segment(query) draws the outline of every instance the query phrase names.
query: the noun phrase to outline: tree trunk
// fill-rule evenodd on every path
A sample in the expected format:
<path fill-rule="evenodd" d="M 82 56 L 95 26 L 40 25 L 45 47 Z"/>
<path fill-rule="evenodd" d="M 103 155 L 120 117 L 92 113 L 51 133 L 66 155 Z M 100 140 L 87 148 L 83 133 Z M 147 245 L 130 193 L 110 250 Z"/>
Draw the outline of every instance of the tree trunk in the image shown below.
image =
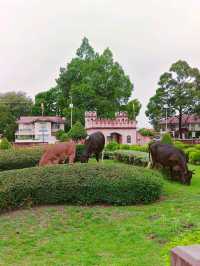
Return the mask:
<path fill-rule="evenodd" d="M 180 106 L 179 113 L 179 134 L 181 140 L 182 138 L 182 109 Z"/>

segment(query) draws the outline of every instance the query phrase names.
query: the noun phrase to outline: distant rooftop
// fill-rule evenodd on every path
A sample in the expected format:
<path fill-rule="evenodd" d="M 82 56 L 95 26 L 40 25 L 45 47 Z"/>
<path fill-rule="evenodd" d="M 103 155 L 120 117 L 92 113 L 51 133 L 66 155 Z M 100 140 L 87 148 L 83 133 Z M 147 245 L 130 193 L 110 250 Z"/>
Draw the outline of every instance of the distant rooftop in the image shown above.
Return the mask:
<path fill-rule="evenodd" d="M 21 116 L 19 120 L 15 121 L 19 124 L 28 124 L 36 122 L 49 122 L 60 123 L 64 123 L 65 121 L 66 120 L 62 117 L 58 116 Z"/>

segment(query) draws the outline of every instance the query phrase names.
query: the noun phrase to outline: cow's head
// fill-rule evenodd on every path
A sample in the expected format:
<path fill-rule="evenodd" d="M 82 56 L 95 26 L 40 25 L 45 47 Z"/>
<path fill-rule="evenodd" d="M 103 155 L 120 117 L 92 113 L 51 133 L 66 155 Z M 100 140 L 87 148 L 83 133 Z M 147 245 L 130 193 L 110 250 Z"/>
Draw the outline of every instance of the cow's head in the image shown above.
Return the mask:
<path fill-rule="evenodd" d="M 194 171 L 192 171 L 188 170 L 185 174 L 185 184 L 190 185 L 191 183 L 192 176 L 194 173 Z"/>
<path fill-rule="evenodd" d="M 84 154 L 83 154 L 80 159 L 81 163 L 88 163 L 89 157 L 88 155 Z"/>
<path fill-rule="evenodd" d="M 182 184 L 189 185 L 191 184 L 192 175 L 194 174 L 194 171 L 186 170 L 185 171 L 182 169 L 181 168 L 179 165 L 175 166 L 173 169 L 176 173 L 176 174 L 178 177 L 178 179 Z"/>

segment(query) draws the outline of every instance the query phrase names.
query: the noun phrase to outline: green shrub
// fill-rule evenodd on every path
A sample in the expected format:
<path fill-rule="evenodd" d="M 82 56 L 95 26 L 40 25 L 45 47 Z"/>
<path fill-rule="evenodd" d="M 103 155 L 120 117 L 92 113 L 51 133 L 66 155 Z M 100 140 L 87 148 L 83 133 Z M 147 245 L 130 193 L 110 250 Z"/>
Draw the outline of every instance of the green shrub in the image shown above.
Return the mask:
<path fill-rule="evenodd" d="M 35 167 L 27 169 L 22 169 L 7 171 L 0 173 L 0 210 L 12 209 L 26 205 L 55 204 L 62 204 L 66 203 L 71 204 L 87 205 L 94 204 L 103 204 L 126 205 L 141 203 L 149 203 L 159 199 L 162 191 L 162 179 L 160 173 L 147 169 L 140 170 L 141 168 L 116 165 L 92 164 L 77 164 L 73 165 L 58 165 L 42 167 Z"/>
<path fill-rule="evenodd" d="M 117 142 L 113 141 L 109 143 L 106 145 L 106 150 L 110 151 L 114 151 L 118 149 L 119 149 L 119 144 Z"/>
<path fill-rule="evenodd" d="M 119 147 L 119 149 L 124 150 L 129 150 L 130 149 L 130 145 L 126 144 L 120 144 Z"/>
<path fill-rule="evenodd" d="M 6 150 L 11 148 L 12 147 L 11 143 L 6 139 L 8 138 L 2 138 L 0 141 L 0 149 L 2 150 Z"/>
<path fill-rule="evenodd" d="M 187 144 L 186 144 L 180 141 L 175 141 L 174 144 L 175 147 L 182 150 L 186 149 L 192 146 Z"/>
<path fill-rule="evenodd" d="M 70 130 L 69 129 L 68 135 L 71 139 L 75 140 L 84 139 L 87 135 L 87 133 L 84 127 L 80 122 L 76 122 Z"/>
<path fill-rule="evenodd" d="M 119 150 L 114 153 L 115 157 L 116 160 L 121 162 L 134 165 L 143 166 L 147 166 L 149 162 L 148 153 L 144 152 L 133 151 L 129 151 Z"/>
<path fill-rule="evenodd" d="M 114 158 L 114 151 L 109 151 L 105 150 L 104 153 L 104 159 L 113 160 Z"/>
<path fill-rule="evenodd" d="M 60 137 L 66 132 L 63 130 L 58 130 L 55 135 L 56 135 L 56 139 L 59 140 L 60 140 Z"/>
<path fill-rule="evenodd" d="M 148 129 L 142 128 L 140 130 L 139 128 L 139 133 L 143 136 L 154 136 L 154 133 L 152 132 L 153 131 Z"/>
<path fill-rule="evenodd" d="M 193 147 L 189 147 L 191 148 L 182 149 L 185 153 L 188 157 L 192 151 L 193 152 L 199 151 Z"/>
<path fill-rule="evenodd" d="M 16 149 L 0 151 L 0 171 L 6 170 L 17 169 L 23 168 L 30 167 L 34 166 L 38 164 L 43 152 L 43 149 L 41 148 L 19 148 L 17 149 Z"/>
<path fill-rule="evenodd" d="M 164 133 L 161 139 L 161 143 L 164 144 L 168 144 L 173 145 L 173 141 L 171 135 L 169 133 L 165 133 L 165 135 Z"/>
<path fill-rule="evenodd" d="M 194 151 L 189 154 L 189 159 L 192 164 L 200 164 L 200 151 L 198 150 L 196 151 Z"/>
<path fill-rule="evenodd" d="M 200 144 L 198 144 L 194 145 L 195 148 L 199 150 L 200 150 Z"/>
<path fill-rule="evenodd" d="M 77 144 L 76 147 L 76 156 L 75 160 L 76 162 L 81 160 L 80 159 L 82 155 L 85 148 L 85 145 L 83 144 Z"/>
<path fill-rule="evenodd" d="M 17 148 L 19 149 L 8 150 L 4 150 L 0 151 L 0 171 L 10 170 L 15 169 L 27 168 L 32 167 L 38 165 L 40 159 L 43 153 L 43 148 Z M 80 161 L 80 157 L 82 154 L 85 146 L 79 143 L 76 147 L 76 161 Z"/>
<path fill-rule="evenodd" d="M 68 141 L 70 139 L 67 133 L 64 133 L 60 136 L 59 140 L 62 142 Z"/>
<path fill-rule="evenodd" d="M 144 152 L 148 152 L 148 144 L 144 144 L 146 145 L 132 145 L 130 146 L 130 150 L 132 150 Z"/>

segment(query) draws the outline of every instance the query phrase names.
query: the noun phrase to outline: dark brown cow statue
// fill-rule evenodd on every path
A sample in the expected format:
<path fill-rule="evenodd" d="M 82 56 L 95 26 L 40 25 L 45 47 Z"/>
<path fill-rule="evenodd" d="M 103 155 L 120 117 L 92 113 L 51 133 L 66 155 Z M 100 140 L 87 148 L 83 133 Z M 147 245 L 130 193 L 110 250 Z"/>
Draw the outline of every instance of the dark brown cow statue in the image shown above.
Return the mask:
<path fill-rule="evenodd" d="M 152 161 L 152 167 L 153 167 L 157 164 L 159 164 L 170 169 L 171 177 L 173 180 L 177 180 L 184 184 L 190 185 L 193 172 L 188 170 L 187 164 L 187 160 L 186 155 L 182 151 L 171 145 L 167 144 L 163 144 L 159 142 L 157 142 L 149 145 L 149 157 L 151 157 Z"/>
<path fill-rule="evenodd" d="M 55 164 L 59 164 L 64 163 L 67 158 L 69 160 L 69 164 L 72 164 L 74 161 L 76 154 L 76 146 L 74 142 L 72 141 L 68 141 L 70 142 L 65 142 L 56 144 L 46 149 L 39 163 L 39 167 L 40 166 Z"/>
<path fill-rule="evenodd" d="M 104 148 L 105 144 L 105 139 L 104 135 L 100 132 L 95 132 L 86 138 L 85 143 L 85 149 L 82 156 L 81 157 L 81 162 L 83 163 L 88 162 L 89 158 L 92 154 L 95 154 L 97 162 L 99 161 L 99 157 Z"/>

